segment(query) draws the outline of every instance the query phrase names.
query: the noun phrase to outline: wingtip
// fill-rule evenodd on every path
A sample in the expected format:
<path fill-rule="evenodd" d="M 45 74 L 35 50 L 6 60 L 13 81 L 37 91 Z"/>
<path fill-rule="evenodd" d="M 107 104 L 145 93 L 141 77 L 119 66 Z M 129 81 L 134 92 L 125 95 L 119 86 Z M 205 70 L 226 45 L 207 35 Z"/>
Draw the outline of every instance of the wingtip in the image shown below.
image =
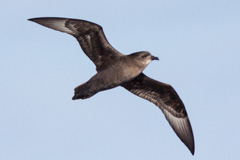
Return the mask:
<path fill-rule="evenodd" d="M 188 145 L 187 146 L 192 154 L 193 156 L 195 153 L 195 143 L 193 131 L 190 123 L 189 119 L 188 119 L 190 130 L 191 128 L 190 133 L 191 133 L 190 136 L 190 141 Z"/>
<path fill-rule="evenodd" d="M 77 99 L 75 95 L 72 97 L 72 100 L 76 100 Z"/>
<path fill-rule="evenodd" d="M 187 142 L 186 141 L 182 141 L 186 146 L 192 154 L 193 156 L 195 152 L 195 145 L 193 133 L 190 139 L 191 139 L 191 140 Z"/>
<path fill-rule="evenodd" d="M 28 18 L 30 19 L 26 19 L 29 21 L 33 21 L 34 18 Z"/>
<path fill-rule="evenodd" d="M 193 156 L 194 156 L 195 152 L 195 149 L 193 145 L 193 148 L 189 148 L 189 149 Z"/>
<path fill-rule="evenodd" d="M 183 142 L 187 147 L 192 154 L 193 156 L 195 153 L 195 145 L 193 135 L 192 137 L 191 140 L 192 138 L 191 143 L 187 143 Z"/>
<path fill-rule="evenodd" d="M 40 20 L 40 18 L 28 18 L 30 19 L 26 19 L 29 21 L 39 23 L 38 20 Z"/>
<path fill-rule="evenodd" d="M 35 22 L 37 19 L 42 19 L 40 18 L 30 18 L 26 20 L 31 21 Z"/>

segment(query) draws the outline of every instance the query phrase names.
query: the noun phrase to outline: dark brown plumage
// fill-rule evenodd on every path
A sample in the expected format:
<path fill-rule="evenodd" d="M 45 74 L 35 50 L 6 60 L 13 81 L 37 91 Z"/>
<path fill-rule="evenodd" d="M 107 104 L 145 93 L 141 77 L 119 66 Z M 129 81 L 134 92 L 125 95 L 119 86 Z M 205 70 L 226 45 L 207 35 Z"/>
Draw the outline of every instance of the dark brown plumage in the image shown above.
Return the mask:
<path fill-rule="evenodd" d="M 183 143 L 189 148 L 192 154 L 194 154 L 194 141 L 193 134 L 190 122 L 185 108 L 183 103 L 178 95 L 174 89 L 169 85 L 152 79 L 141 73 L 141 74 L 131 81 L 120 85 L 134 94 L 151 102 L 158 106 L 163 112 L 165 116 L 169 123 Z M 178 119 L 177 121 L 175 120 Z"/>
<path fill-rule="evenodd" d="M 90 97 L 101 91 L 113 88 L 119 86 L 123 87 L 134 94 L 151 102 L 158 106 L 161 109 L 169 123 L 177 135 L 186 146 L 188 147 L 192 154 L 194 154 L 194 138 L 190 122 L 184 105 L 180 98 L 174 89 L 169 85 L 152 79 L 143 74 L 142 72 L 149 63 L 153 60 L 158 60 L 158 58 L 153 56 L 148 52 L 138 52 L 128 55 L 122 54 L 111 46 L 104 35 L 102 27 L 94 23 L 82 20 L 63 18 L 34 18 L 29 20 L 50 28 L 67 33 L 75 37 L 78 41 L 85 54 L 91 59 L 96 66 L 97 73 L 90 80 L 75 88 L 75 92 L 72 100 L 79 99 L 85 99 Z"/>

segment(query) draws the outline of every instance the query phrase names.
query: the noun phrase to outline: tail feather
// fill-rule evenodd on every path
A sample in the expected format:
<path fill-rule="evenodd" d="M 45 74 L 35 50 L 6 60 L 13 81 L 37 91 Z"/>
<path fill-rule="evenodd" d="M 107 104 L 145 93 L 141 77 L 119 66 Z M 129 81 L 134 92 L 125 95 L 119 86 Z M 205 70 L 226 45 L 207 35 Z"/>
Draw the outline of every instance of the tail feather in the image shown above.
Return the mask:
<path fill-rule="evenodd" d="M 96 93 L 93 93 L 89 92 L 89 86 L 88 88 L 85 82 L 84 84 L 77 86 L 74 90 L 74 97 L 73 95 L 72 100 L 81 99 L 86 99 L 91 97 Z"/>

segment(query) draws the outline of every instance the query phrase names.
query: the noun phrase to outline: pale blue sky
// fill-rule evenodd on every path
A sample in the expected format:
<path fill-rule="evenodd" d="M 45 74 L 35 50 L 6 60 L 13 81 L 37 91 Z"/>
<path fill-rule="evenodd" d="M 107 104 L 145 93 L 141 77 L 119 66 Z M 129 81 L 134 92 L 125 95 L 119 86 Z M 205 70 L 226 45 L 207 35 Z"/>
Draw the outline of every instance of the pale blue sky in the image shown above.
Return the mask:
<path fill-rule="evenodd" d="M 87 0 L 71 0 L 59 1 L 51 0 L 31 1 L 26 0 L 18 1 L 0 1 L 1 31 L 0 42 L 0 138 L 0 160 L 7 160 L 139 160 L 180 159 L 213 160 L 239 159 L 240 137 L 240 113 L 239 94 L 240 84 L 240 1 L 236 0 L 147 0 L 121 1 L 103 0 L 99 1 Z M 75 39 L 69 35 L 51 30 L 31 22 L 26 19 L 46 16 L 65 17 L 83 19 L 97 23 L 102 26 L 109 41 L 116 49 L 125 54 L 145 50 L 159 57 L 160 61 L 151 63 L 144 73 L 155 79 L 172 85 L 180 95 L 187 109 L 193 128 L 195 139 L 195 156 L 193 156 L 175 134 L 169 125 L 162 113 L 154 104 L 135 96 L 124 89 L 119 87 L 108 91 L 102 92 L 87 100 L 72 101 L 73 89 L 80 84 L 86 81 L 96 72 L 93 64 L 82 51 Z"/>

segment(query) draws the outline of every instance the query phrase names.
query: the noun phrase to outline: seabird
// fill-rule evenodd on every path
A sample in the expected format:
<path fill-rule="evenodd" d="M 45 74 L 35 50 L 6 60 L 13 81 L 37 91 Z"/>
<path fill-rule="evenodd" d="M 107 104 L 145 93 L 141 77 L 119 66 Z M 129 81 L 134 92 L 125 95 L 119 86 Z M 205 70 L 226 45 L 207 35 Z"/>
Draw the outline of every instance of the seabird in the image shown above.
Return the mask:
<path fill-rule="evenodd" d="M 75 88 L 75 92 L 72 100 L 81 99 L 85 99 L 90 97 L 101 91 L 113 88 L 119 86 L 123 87 L 134 94 L 153 103 L 161 109 L 172 128 L 180 139 L 188 148 L 194 156 L 194 138 L 192 128 L 184 104 L 172 86 L 168 84 L 160 82 L 150 78 L 144 74 L 142 72 L 152 60 L 159 60 L 158 57 L 152 56 L 149 52 L 143 51 L 125 55 L 119 52 L 110 45 L 105 36 L 102 27 L 99 25 L 88 21 L 75 19 L 50 17 L 43 17 L 41 18 L 33 18 L 29 20 L 49 28 L 59 31 L 67 33 L 75 37 L 79 43 L 82 49 L 85 53 L 92 61 L 95 64 L 97 72 L 91 79 Z"/>

